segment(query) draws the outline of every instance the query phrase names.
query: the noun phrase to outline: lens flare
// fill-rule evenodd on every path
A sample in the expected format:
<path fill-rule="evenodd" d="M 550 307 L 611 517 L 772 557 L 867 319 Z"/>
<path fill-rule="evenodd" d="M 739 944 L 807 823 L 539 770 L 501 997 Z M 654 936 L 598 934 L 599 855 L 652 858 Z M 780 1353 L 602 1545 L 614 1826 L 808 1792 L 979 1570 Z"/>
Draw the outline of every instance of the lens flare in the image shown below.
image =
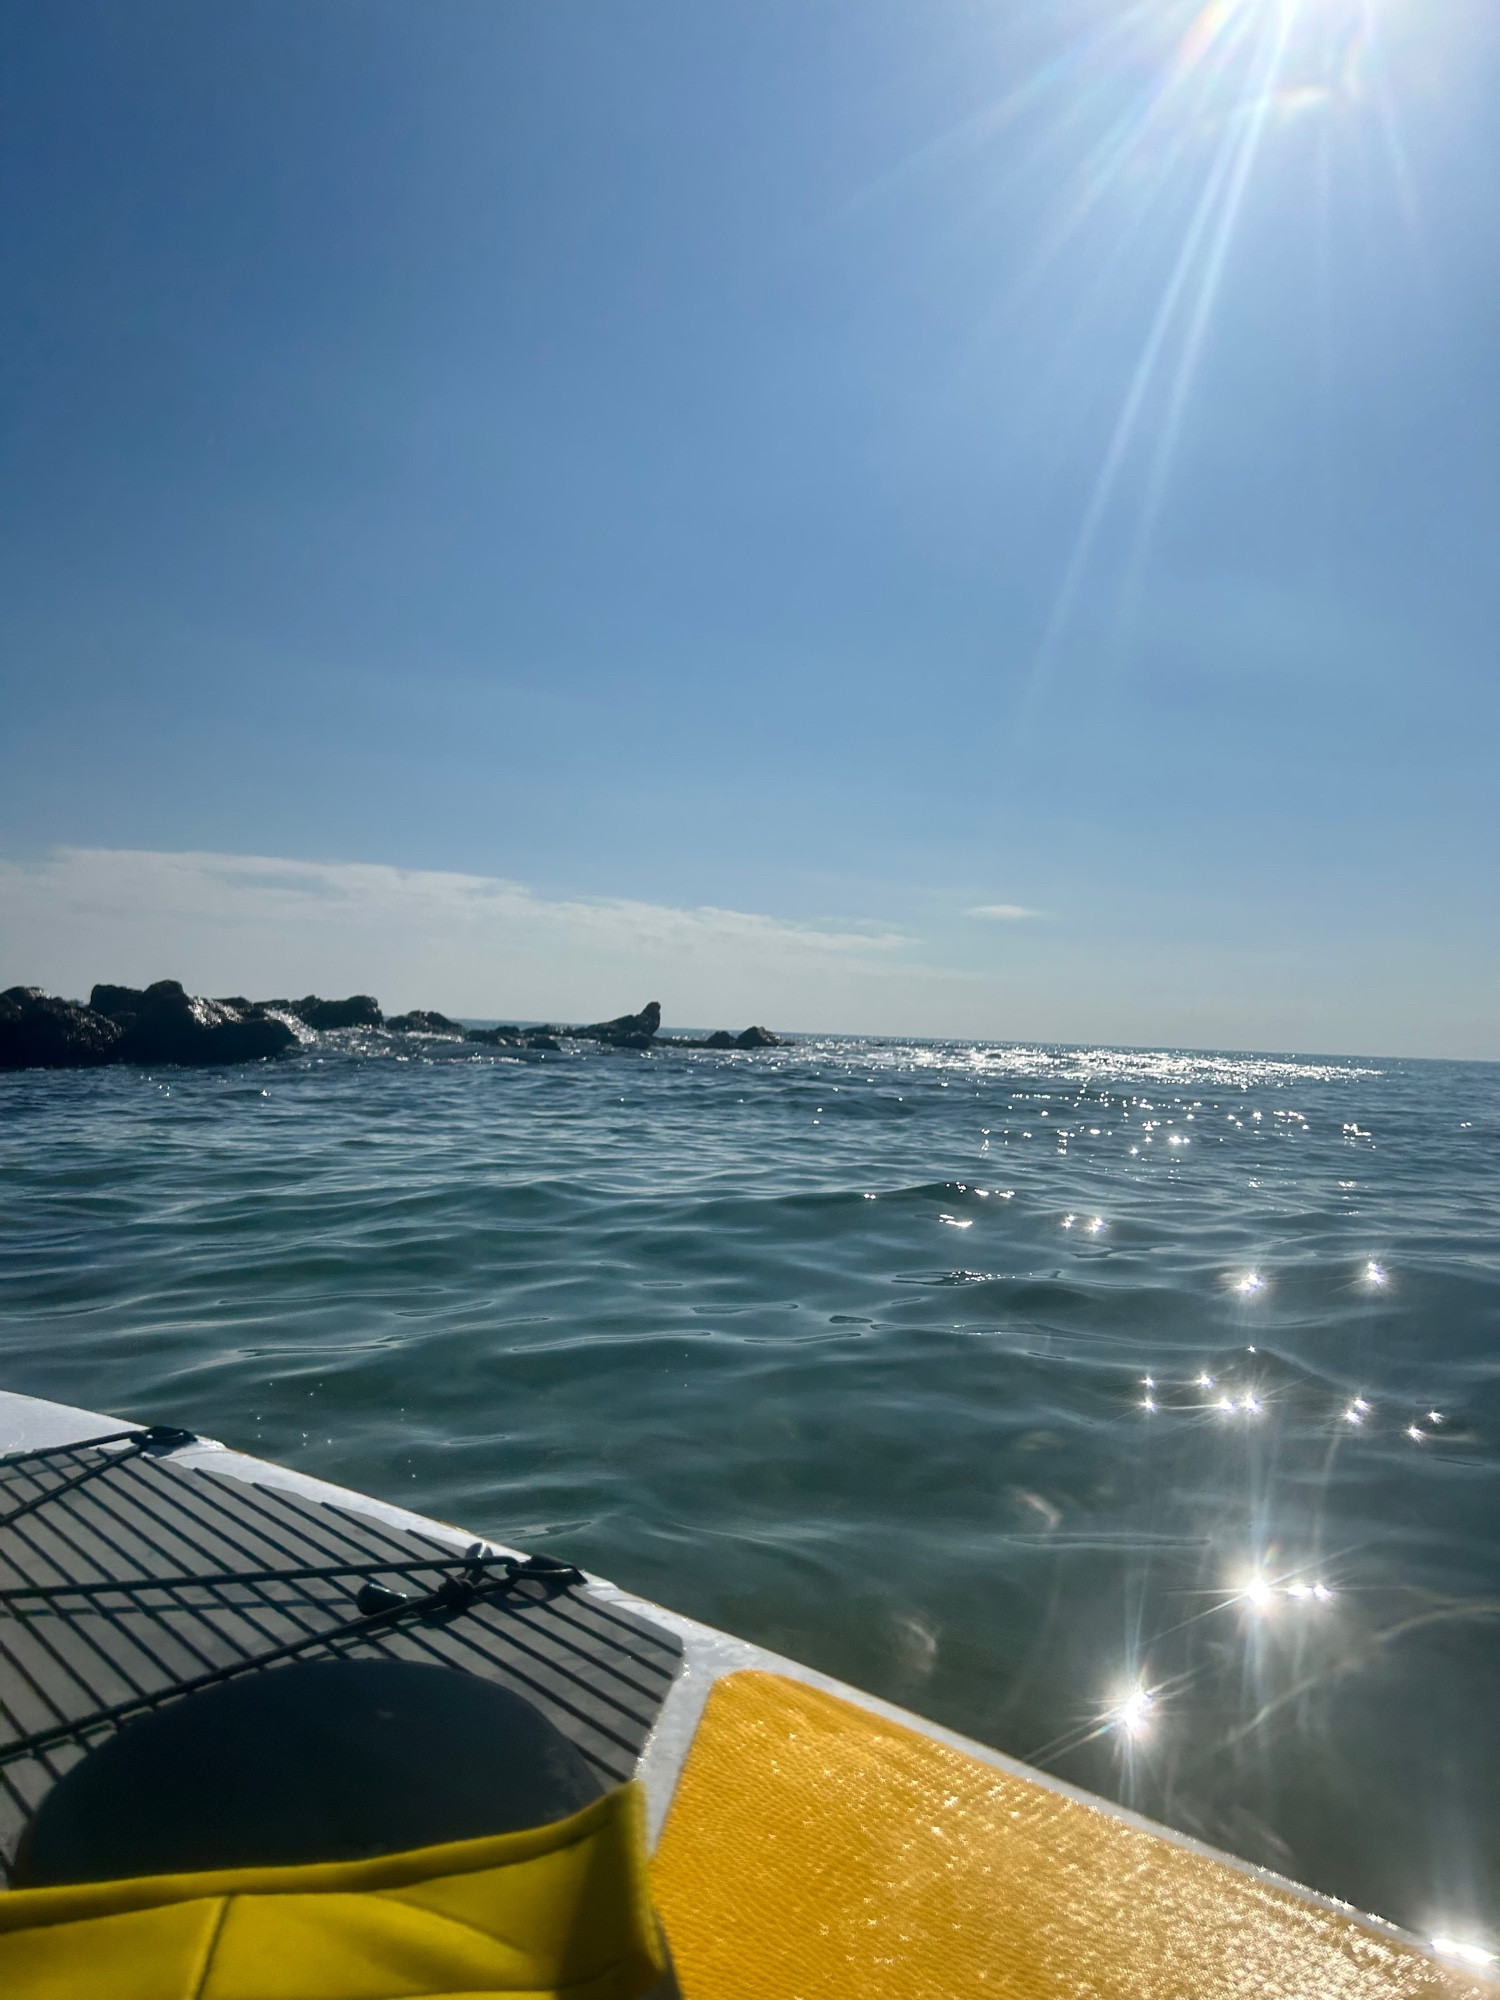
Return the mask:
<path fill-rule="evenodd" d="M 1420 212 L 1388 80 L 1394 71 L 1384 52 L 1389 0 L 1152 0 L 1152 4 L 1107 10 L 1107 22 L 1055 76 L 1139 77 L 1139 88 L 1084 153 L 1067 181 L 1036 261 L 1038 275 L 1061 260 L 1083 234 L 1113 210 L 1113 246 L 1103 254 L 1097 294 L 1102 300 L 1151 245 L 1160 245 L 1132 356 L 1032 664 L 1032 691 L 1039 692 L 1057 665 L 1075 619 L 1098 595 L 1096 572 L 1106 557 L 1118 564 L 1116 618 L 1126 627 L 1144 579 L 1245 213 L 1256 186 L 1296 168 L 1290 135 L 1318 122 L 1324 159 L 1333 160 L 1348 141 L 1351 162 L 1369 155 L 1371 134 L 1390 185 L 1387 203 L 1398 225 L 1409 230 Z M 1049 109 L 1048 83 L 1040 76 L 1003 103 L 993 129 Z"/>
<path fill-rule="evenodd" d="M 1154 1720 L 1154 1697 L 1145 1687 L 1137 1685 L 1126 1692 L 1110 1711 L 1106 1719 L 1109 1724 L 1130 1740 L 1138 1740 L 1148 1733 Z"/>

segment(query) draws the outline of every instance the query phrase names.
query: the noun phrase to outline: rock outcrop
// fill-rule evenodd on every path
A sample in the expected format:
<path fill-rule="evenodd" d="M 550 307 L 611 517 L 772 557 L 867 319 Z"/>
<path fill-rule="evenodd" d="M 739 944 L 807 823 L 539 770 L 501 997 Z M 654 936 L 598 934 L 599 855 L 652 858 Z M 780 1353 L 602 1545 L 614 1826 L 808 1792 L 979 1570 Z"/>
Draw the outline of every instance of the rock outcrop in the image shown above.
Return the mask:
<path fill-rule="evenodd" d="M 466 1031 L 461 1024 L 434 1010 L 414 1009 L 405 1014 L 387 1018 L 384 1024 L 388 1031 L 464 1037 Z"/>
<path fill-rule="evenodd" d="M 297 1043 L 296 1031 L 258 1005 L 241 999 L 215 1000 L 188 995 L 178 981 L 163 980 L 143 989 L 97 984 L 90 994 L 89 1011 L 113 1023 L 120 1032 L 109 1059 L 126 1062 L 199 1066 L 261 1059 L 279 1054 Z"/>
<path fill-rule="evenodd" d="M 539 1029 L 529 1029 L 516 1026 L 499 1026 L 488 1029 L 470 1029 L 463 1032 L 467 1041 L 491 1046 L 524 1048 L 547 1051 L 559 1051 L 561 1046 L 557 1036 L 570 1036 L 576 1033 L 573 1029 L 544 1027 Z"/>
<path fill-rule="evenodd" d="M 664 1037 L 661 1045 L 716 1050 L 749 1050 L 786 1046 L 784 1038 L 775 1035 L 763 1027 L 753 1025 L 736 1036 L 725 1030 L 719 1030 L 702 1039 L 679 1037 Z"/>
<path fill-rule="evenodd" d="M 260 1059 L 278 1054 L 298 1041 L 294 1030 L 244 999 L 212 1000 L 188 995 L 177 981 L 160 981 L 146 989 L 96 984 L 87 1006 L 47 995 L 37 988 L 13 988 L 0 995 L 0 1069 L 86 1067 L 115 1063 L 210 1065 Z"/>
<path fill-rule="evenodd" d="M 115 1022 L 78 1003 L 49 996 L 39 988 L 17 986 L 0 993 L 0 1070 L 92 1067 L 114 1062 L 122 1031 Z"/>
<path fill-rule="evenodd" d="M 14 987 L 0 994 L 0 1069 L 97 1066 L 114 1062 L 205 1065 L 263 1059 L 295 1046 L 299 1038 L 292 1021 L 316 1031 L 383 1027 L 395 1033 L 453 1037 L 483 1045 L 555 1052 L 567 1041 L 590 1041 L 612 1048 L 640 1050 L 662 1047 L 746 1050 L 782 1046 L 782 1038 L 754 1025 L 735 1036 L 722 1029 L 704 1039 L 660 1037 L 661 1007 L 655 1000 L 636 1013 L 582 1026 L 502 1026 L 473 1030 L 434 1010 L 415 1009 L 386 1021 L 375 998 L 365 994 L 332 1001 L 310 994 L 299 1000 L 252 1002 L 240 995 L 214 999 L 188 995 L 178 981 L 164 980 L 142 989 L 100 983 L 93 988 L 88 1005 L 52 997 L 35 987 Z"/>
<path fill-rule="evenodd" d="M 612 1020 L 580 1026 L 555 1026 L 550 1024 L 539 1027 L 500 1026 L 466 1031 L 466 1040 L 493 1046 L 510 1046 L 557 1050 L 561 1040 L 589 1040 L 620 1048 L 643 1049 L 651 1047 L 660 1025 L 661 1014 L 660 1003 L 652 1001 L 638 1013 L 617 1017 Z"/>
<path fill-rule="evenodd" d="M 563 1031 L 578 1039 L 595 1040 L 613 1046 L 631 1048 L 645 1048 L 650 1046 L 660 1027 L 661 1011 L 659 1002 L 652 1001 L 637 1014 L 620 1016 L 611 1020 Z"/>
<path fill-rule="evenodd" d="M 289 1014 L 307 1026 L 319 1031 L 356 1027 L 381 1027 L 385 1019 L 374 996 L 357 994 L 341 1000 L 325 999 L 310 994 L 299 1000 L 274 999 L 259 1003 L 261 1008 Z"/>
<path fill-rule="evenodd" d="M 785 1046 L 783 1038 L 777 1036 L 762 1026 L 752 1025 L 734 1039 L 734 1046 L 744 1050 L 771 1047 Z"/>

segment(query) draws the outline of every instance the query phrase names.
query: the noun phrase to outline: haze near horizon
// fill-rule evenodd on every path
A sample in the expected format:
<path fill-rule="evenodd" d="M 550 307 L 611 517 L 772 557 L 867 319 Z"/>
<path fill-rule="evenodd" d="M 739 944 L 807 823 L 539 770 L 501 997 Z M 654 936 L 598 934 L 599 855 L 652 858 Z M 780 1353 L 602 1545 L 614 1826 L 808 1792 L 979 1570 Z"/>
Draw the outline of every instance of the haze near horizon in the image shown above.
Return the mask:
<path fill-rule="evenodd" d="M 0 985 L 175 977 L 202 991 L 375 990 L 390 1007 L 576 1021 L 661 999 L 674 1023 L 1497 1059 L 1495 921 L 1497 392 L 1498 23 L 1476 0 L 1063 0 L 1063 5 L 643 0 L 632 6 L 259 0 L 231 9 L 58 0 L 0 25 L 0 395 L 7 445 L 0 603 Z"/>

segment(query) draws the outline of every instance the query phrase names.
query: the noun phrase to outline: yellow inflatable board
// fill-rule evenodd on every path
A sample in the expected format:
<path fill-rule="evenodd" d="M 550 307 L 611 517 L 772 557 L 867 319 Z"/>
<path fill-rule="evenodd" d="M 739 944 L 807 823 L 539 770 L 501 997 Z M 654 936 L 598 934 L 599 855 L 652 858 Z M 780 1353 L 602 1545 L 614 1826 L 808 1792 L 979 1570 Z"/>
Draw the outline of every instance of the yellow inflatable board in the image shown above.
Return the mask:
<path fill-rule="evenodd" d="M 364 1861 L 160 1877 L 19 1891 L 0 1896 L 0 1994 L 12 2000 L 241 2000 L 504 2000 L 636 2000 L 659 1981 L 666 1964 L 645 1889 L 643 1802 L 633 1783 L 549 1826 Z"/>
<path fill-rule="evenodd" d="M 801 1683 L 769 1673 L 745 1670 L 714 1685 L 652 1864 L 653 1893 L 670 1941 L 684 2000 L 956 2000 L 992 1995 L 1014 2000 L 1424 2000 L 1495 2000 L 1496 1987 L 1447 1969 L 1376 1928 Z"/>

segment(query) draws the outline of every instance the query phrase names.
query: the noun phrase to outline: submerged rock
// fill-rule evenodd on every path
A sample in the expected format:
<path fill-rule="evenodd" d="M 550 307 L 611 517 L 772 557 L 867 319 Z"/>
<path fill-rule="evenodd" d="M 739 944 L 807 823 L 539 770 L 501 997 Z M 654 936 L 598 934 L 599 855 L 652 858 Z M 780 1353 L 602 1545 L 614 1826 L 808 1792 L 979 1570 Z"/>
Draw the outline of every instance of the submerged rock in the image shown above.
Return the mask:
<path fill-rule="evenodd" d="M 178 981 L 164 979 L 143 990 L 103 984 L 93 987 L 89 1011 L 110 1021 L 119 1032 L 107 1060 L 160 1064 L 208 1065 L 261 1059 L 276 1055 L 297 1044 L 296 1031 L 252 1002 L 214 1000 L 188 995 Z"/>
<path fill-rule="evenodd" d="M 405 1014 L 387 1018 L 384 1025 L 387 1029 L 394 1032 L 457 1036 L 465 1036 L 466 1032 L 461 1024 L 434 1010 L 414 1009 Z"/>
<path fill-rule="evenodd" d="M 290 1014 L 305 1025 L 316 1030 L 328 1030 L 352 1027 L 380 1027 L 384 1020 L 378 1001 L 371 995 L 357 994 L 341 1000 L 325 999 L 310 994 L 299 1000 L 276 999 L 258 1003 L 262 1009 L 272 1009 Z"/>
<path fill-rule="evenodd" d="M 45 994 L 40 988 L 17 986 L 0 993 L 0 1070 L 99 1066 L 115 1061 L 122 1031 L 117 1023 L 92 1008 Z"/>

